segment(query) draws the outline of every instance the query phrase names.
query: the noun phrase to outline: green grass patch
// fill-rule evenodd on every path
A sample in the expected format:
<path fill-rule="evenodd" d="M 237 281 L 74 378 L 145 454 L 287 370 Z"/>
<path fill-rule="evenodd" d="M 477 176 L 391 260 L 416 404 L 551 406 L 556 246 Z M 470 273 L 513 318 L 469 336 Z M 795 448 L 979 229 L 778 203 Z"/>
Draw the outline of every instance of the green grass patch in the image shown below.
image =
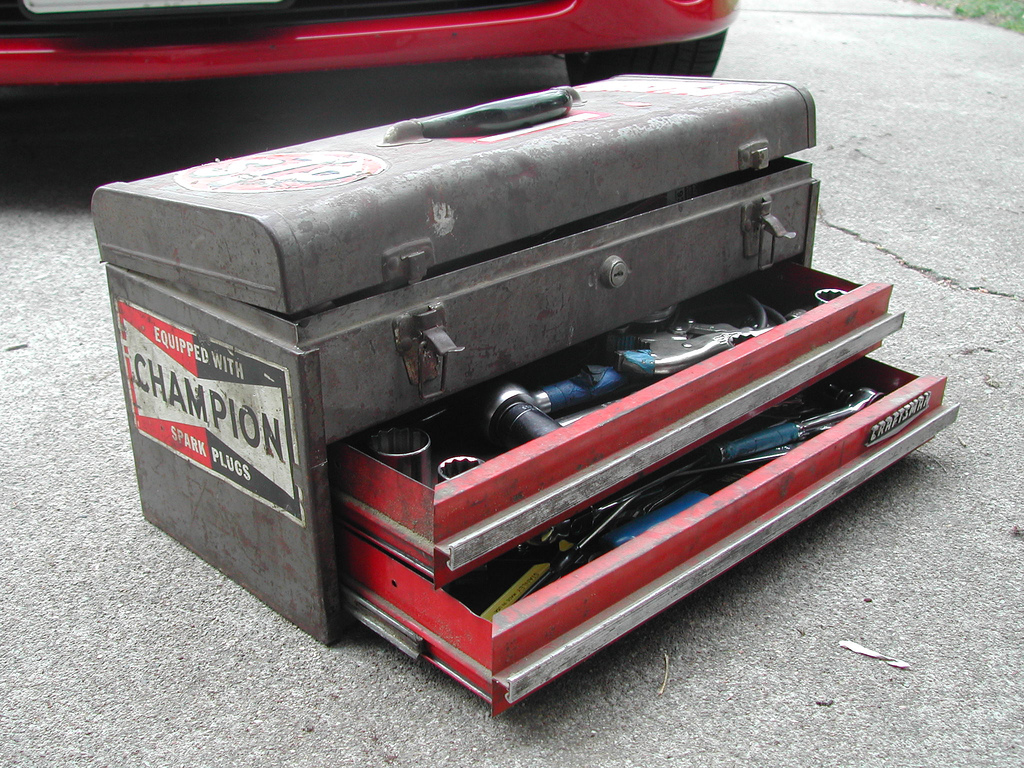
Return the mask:
<path fill-rule="evenodd" d="M 1024 0 L 919 0 L 933 5 L 950 9 L 957 15 L 965 18 L 978 19 L 1012 30 L 1024 33 Z"/>

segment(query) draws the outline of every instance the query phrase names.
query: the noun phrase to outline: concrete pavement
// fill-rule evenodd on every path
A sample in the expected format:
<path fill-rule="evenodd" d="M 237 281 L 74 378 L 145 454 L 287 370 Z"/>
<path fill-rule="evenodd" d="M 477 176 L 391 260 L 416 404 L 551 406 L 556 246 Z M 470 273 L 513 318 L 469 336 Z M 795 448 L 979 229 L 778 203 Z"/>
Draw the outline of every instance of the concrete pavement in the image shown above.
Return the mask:
<path fill-rule="evenodd" d="M 0 764 L 22 766 L 622 766 L 1006 766 L 1024 763 L 1024 620 L 1021 609 L 1024 512 L 1021 351 L 1024 346 L 1024 157 L 1024 37 L 908 2 L 748 0 L 726 46 L 719 77 L 797 81 L 817 97 L 819 146 L 802 154 L 822 183 L 815 266 L 856 280 L 892 282 L 907 325 L 874 356 L 910 371 L 949 374 L 948 400 L 964 403 L 959 422 L 912 456 L 500 718 L 446 677 L 407 658 L 359 628 L 332 649 L 320 646 L 143 520 L 139 511 L 106 292 L 88 217 L 88 193 L 100 182 L 137 177 L 329 133 L 341 121 L 383 122 L 416 112 L 425 97 L 413 78 L 320 76 L 235 85 L 190 85 L 58 93 L 0 91 L 0 308 L 1 467 L 0 564 Z M 431 103 L 455 103 L 468 93 L 543 87 L 561 75 L 549 62 L 525 62 L 511 76 L 504 67 L 440 67 L 433 82 L 450 83 Z M 848 639 L 911 662 L 902 672 L 838 647 Z"/>

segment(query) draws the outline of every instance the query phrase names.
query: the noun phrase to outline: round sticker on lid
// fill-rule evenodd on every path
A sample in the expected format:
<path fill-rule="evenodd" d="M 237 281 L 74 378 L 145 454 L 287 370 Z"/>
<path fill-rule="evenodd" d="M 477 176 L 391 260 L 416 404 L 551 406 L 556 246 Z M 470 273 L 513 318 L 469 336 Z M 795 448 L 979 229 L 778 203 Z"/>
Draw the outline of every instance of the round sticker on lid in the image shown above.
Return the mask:
<path fill-rule="evenodd" d="M 212 163 L 175 174 L 175 181 L 181 186 L 191 190 L 206 192 L 251 193 L 317 189 L 351 183 L 380 173 L 388 167 L 387 162 L 380 158 L 360 153 L 340 151 L 313 151 L 309 152 L 272 152 Z"/>

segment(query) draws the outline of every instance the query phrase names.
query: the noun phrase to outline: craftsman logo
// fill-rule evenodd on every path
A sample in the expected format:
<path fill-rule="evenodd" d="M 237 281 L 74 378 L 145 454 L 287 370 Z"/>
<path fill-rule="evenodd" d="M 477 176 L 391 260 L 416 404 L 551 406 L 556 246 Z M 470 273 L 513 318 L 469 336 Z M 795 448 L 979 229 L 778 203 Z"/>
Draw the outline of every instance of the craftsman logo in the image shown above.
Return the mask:
<path fill-rule="evenodd" d="M 117 304 L 122 351 L 131 396 L 133 421 L 138 431 L 191 462 L 302 523 L 303 517 L 301 500 L 293 478 L 295 454 L 292 438 L 291 395 L 288 370 L 177 326 L 123 301 Z"/>
<path fill-rule="evenodd" d="M 627 76 L 599 82 L 580 85 L 577 90 L 583 92 L 600 92 L 646 94 L 660 94 L 680 96 L 712 96 L 755 92 L 763 86 L 757 84 L 733 82 L 705 81 L 700 79 L 656 78 L 631 78 Z"/>
<path fill-rule="evenodd" d="M 925 411 L 926 411 L 930 403 L 931 393 L 929 390 L 915 398 L 872 427 L 865 445 L 870 446 L 882 440 L 903 428 L 912 420 Z"/>
<path fill-rule="evenodd" d="M 302 153 L 266 153 L 232 160 L 217 162 L 180 172 L 175 177 L 176 182 L 187 189 L 204 192 L 249 193 L 272 192 L 316 189 L 352 183 L 380 173 L 388 167 L 386 161 L 373 156 L 359 153 L 338 151 L 313 151 Z"/>

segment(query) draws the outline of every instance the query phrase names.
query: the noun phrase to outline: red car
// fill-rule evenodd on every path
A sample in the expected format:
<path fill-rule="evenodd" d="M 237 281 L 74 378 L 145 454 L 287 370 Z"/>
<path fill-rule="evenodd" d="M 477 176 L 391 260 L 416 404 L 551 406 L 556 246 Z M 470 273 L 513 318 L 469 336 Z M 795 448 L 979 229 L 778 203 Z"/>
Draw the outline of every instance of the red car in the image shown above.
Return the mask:
<path fill-rule="evenodd" d="M 0 85 L 173 80 L 422 63 L 476 58 L 565 53 L 571 80 L 582 82 L 625 72 L 711 75 L 739 0 L 0 0 Z"/>

